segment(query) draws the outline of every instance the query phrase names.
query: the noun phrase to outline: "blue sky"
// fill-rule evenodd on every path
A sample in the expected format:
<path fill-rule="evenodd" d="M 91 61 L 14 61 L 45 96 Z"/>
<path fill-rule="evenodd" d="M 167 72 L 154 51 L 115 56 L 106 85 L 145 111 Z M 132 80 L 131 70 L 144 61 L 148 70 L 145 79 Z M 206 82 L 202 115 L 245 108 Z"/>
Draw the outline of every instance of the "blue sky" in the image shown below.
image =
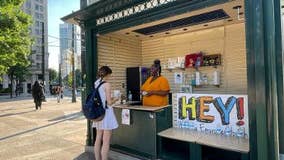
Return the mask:
<path fill-rule="evenodd" d="M 50 35 L 48 39 L 49 45 L 48 50 L 50 54 L 49 57 L 49 68 L 52 68 L 58 70 L 58 66 L 59 48 L 59 39 L 54 38 L 50 37 L 51 36 L 58 37 L 59 37 L 59 24 L 63 23 L 64 22 L 59 19 L 75 11 L 79 10 L 80 6 L 80 0 L 48 0 L 48 35 Z"/>

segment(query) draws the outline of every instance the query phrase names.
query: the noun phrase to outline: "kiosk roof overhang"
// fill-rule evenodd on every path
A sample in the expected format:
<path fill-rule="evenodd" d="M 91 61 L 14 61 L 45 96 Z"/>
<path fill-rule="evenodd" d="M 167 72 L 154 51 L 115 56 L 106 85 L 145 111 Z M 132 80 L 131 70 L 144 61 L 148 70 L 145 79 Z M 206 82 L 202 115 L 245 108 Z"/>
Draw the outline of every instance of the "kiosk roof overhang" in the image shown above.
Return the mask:
<path fill-rule="evenodd" d="M 67 22 L 73 24 L 80 25 L 81 22 L 85 22 L 92 19 L 96 19 L 105 15 L 111 14 L 116 12 L 127 8 L 147 1 L 148 0 L 123 0 L 125 1 L 119 0 L 102 0 L 83 8 L 68 15 L 61 18 L 64 22 Z"/>
<path fill-rule="evenodd" d="M 165 18 L 174 14 L 181 14 L 174 11 L 178 10 L 184 12 L 192 11 L 198 9 L 205 8 L 213 5 L 225 3 L 232 0 L 162 0 L 156 2 L 159 3 L 155 5 L 152 0 L 103 0 L 105 1 L 100 1 L 81 9 L 61 18 L 64 21 L 72 24 L 81 25 L 88 23 L 94 25 L 102 26 L 104 28 L 109 25 L 117 23 L 121 23 L 121 21 L 125 22 L 125 20 L 130 18 L 142 16 L 147 17 L 148 14 L 151 13 L 158 16 L 160 18 Z M 131 6 L 134 13 L 128 12 L 126 16 L 122 12 L 122 17 L 116 18 L 112 18 L 117 14 L 126 10 L 131 10 Z M 112 20 L 108 21 L 106 16 L 111 16 Z M 141 9 L 140 6 L 144 6 L 148 9 Z M 137 6 L 139 7 L 138 12 L 135 12 Z M 152 5 L 149 8 L 148 4 Z M 102 20 L 102 24 L 101 22 L 97 20 Z M 163 16 L 160 15 L 163 14 Z"/>

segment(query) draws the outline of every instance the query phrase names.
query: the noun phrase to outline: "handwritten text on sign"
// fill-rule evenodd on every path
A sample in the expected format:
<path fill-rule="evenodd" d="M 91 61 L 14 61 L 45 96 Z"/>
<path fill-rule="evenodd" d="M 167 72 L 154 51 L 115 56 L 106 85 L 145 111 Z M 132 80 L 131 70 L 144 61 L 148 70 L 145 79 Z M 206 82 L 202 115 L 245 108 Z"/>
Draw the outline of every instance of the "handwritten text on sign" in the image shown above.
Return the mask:
<path fill-rule="evenodd" d="M 248 118 L 247 95 L 214 95 L 192 94 L 187 94 L 179 93 L 177 95 L 178 109 L 178 117 L 177 121 L 182 128 L 194 128 L 202 131 L 204 130 L 215 133 L 222 134 L 238 135 L 239 132 L 244 132 L 242 136 L 248 136 Z"/>

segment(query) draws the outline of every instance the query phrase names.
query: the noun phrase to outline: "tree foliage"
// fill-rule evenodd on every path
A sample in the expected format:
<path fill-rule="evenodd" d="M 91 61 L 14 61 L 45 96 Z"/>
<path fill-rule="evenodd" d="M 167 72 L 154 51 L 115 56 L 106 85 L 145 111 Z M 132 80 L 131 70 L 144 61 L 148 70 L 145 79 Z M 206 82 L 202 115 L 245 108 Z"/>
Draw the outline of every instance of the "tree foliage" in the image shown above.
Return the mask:
<path fill-rule="evenodd" d="M 13 66 L 8 69 L 8 74 L 10 78 L 12 76 L 14 80 L 14 77 L 17 81 L 21 82 L 25 81 L 26 78 L 31 76 L 31 72 L 29 71 L 28 66 L 18 64 L 14 66 Z"/>
<path fill-rule="evenodd" d="M 28 66 L 29 64 L 28 55 L 30 54 L 32 41 L 30 34 L 29 28 L 32 23 L 31 18 L 28 14 L 24 13 L 21 9 L 22 3 L 23 5 L 24 0 L 1 0 L 0 7 L 0 75 L 7 73 L 10 68 L 18 66 Z"/>
<path fill-rule="evenodd" d="M 75 78 L 76 88 L 80 87 L 82 82 L 81 83 L 81 78 L 82 74 L 81 70 L 77 69 L 75 71 Z M 63 78 L 63 83 L 68 86 L 71 87 L 72 87 L 72 72 L 70 72 L 67 76 Z"/>
<path fill-rule="evenodd" d="M 49 79 L 50 83 L 53 82 L 57 82 L 58 84 L 58 72 L 55 70 L 50 68 L 49 70 L 48 68 L 49 74 Z"/>
<path fill-rule="evenodd" d="M 13 85 L 13 81 L 16 80 L 16 86 L 18 86 L 20 82 L 24 81 L 26 77 L 30 76 L 31 74 L 32 73 L 28 70 L 28 66 L 20 64 L 16 64 L 16 65 L 9 67 L 9 68 L 7 73 L 9 77 L 11 82 L 9 83 L 11 83 L 10 94 L 11 99 L 13 96 L 13 91 L 14 93 L 13 87 L 14 89 Z"/>

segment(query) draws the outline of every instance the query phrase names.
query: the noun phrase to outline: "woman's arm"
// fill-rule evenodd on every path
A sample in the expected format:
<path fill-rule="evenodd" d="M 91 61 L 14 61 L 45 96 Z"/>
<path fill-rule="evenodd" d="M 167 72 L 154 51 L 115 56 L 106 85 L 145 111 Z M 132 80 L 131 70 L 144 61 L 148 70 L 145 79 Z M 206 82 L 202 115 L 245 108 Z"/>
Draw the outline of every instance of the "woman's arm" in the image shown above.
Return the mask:
<path fill-rule="evenodd" d="M 114 98 L 116 99 L 111 98 L 111 87 L 110 83 L 105 83 L 105 91 L 106 95 L 107 105 L 111 105 L 115 103 L 118 99 L 119 98 Z"/>
<path fill-rule="evenodd" d="M 146 97 L 147 96 L 156 95 L 163 96 L 167 96 L 169 92 L 170 91 L 164 91 L 160 90 L 162 91 L 147 91 Z"/>

